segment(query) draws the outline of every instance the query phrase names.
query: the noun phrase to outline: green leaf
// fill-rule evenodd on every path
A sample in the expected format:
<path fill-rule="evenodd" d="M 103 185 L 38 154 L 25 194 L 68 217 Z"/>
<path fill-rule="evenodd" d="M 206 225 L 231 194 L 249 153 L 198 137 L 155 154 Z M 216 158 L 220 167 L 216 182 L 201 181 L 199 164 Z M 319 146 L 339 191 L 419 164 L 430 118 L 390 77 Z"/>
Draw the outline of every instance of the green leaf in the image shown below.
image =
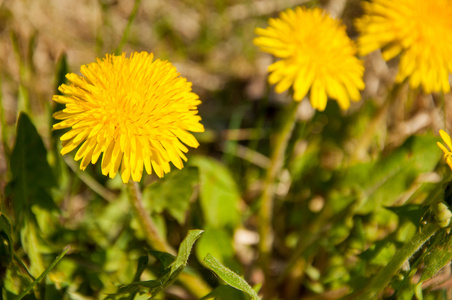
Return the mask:
<path fill-rule="evenodd" d="M 148 264 L 149 260 L 148 256 L 146 254 L 145 256 L 141 256 L 138 260 L 137 268 L 133 281 L 139 281 L 141 276 L 143 272 L 146 268 Z"/>
<path fill-rule="evenodd" d="M 64 51 L 59 58 L 56 64 L 55 87 L 54 92 L 56 94 L 61 94 L 58 89 L 58 88 L 61 84 L 66 83 L 66 74 L 70 73 L 69 72 L 69 69 L 67 61 L 67 55 Z M 61 106 L 64 107 L 64 105 Z"/>
<path fill-rule="evenodd" d="M 408 273 L 403 275 L 403 281 L 398 285 L 393 285 L 395 288 L 394 296 L 398 299 L 413 299 L 414 293 L 418 299 L 429 296 L 432 291 L 429 290 L 423 295 L 422 283 L 435 277 L 445 266 L 449 265 L 452 258 L 452 237 L 449 233 L 450 228 L 448 229 L 441 229 L 428 241 L 430 242 L 424 244 L 424 248 L 421 255 L 416 256 L 410 260 L 410 269 Z M 419 270 L 422 270 L 422 274 L 420 279 L 414 279 L 420 274 Z M 434 285 L 429 288 L 436 287 L 436 285 Z"/>
<path fill-rule="evenodd" d="M 206 224 L 219 228 L 234 228 L 240 220 L 240 215 L 238 205 L 240 198 L 240 194 L 237 186 L 232 176 L 227 168 L 222 164 L 211 158 L 197 156 L 190 159 L 190 164 L 198 167 L 200 174 L 200 202 Z"/>
<path fill-rule="evenodd" d="M 387 239 L 383 239 L 383 240 L 375 242 L 370 248 L 360 254 L 360 258 L 371 263 L 378 265 L 383 265 L 387 263 L 393 256 L 396 250 L 396 245 L 392 242 Z"/>
<path fill-rule="evenodd" d="M 398 215 L 399 217 L 403 217 L 407 219 L 412 223 L 417 226 L 418 225 L 423 215 L 424 215 L 428 208 L 426 207 L 423 208 L 421 205 L 407 204 L 402 206 L 396 207 L 384 207 L 387 209 Z"/>
<path fill-rule="evenodd" d="M 151 203 L 152 210 L 155 212 L 160 213 L 164 210 L 168 211 L 181 225 L 185 222 L 186 213 L 189 208 L 190 200 L 194 192 L 194 189 L 198 182 L 198 169 L 188 167 L 178 171 L 172 172 L 166 176 L 163 180 L 160 180 L 149 186 L 143 191 L 143 198 Z"/>
<path fill-rule="evenodd" d="M 429 254 L 425 256 L 424 263 L 425 268 L 422 273 L 421 279 L 419 280 L 418 285 L 420 285 L 425 281 L 431 278 L 436 274 L 444 267 L 449 264 L 452 259 L 452 236 L 446 232 L 448 230 L 442 230 L 441 232 L 434 236 L 434 239 L 432 243 L 425 252 Z"/>
<path fill-rule="evenodd" d="M 437 150 L 436 142 L 438 138 L 432 135 L 425 135 L 423 136 L 412 136 L 405 141 L 400 147 L 388 155 L 374 162 L 356 165 L 350 168 L 346 173 L 341 175 L 341 179 L 338 186 L 345 189 L 350 187 L 359 195 L 360 204 L 356 211 L 361 214 L 366 214 L 379 209 L 383 206 L 391 206 L 407 191 L 419 174 L 431 171 L 436 165 L 442 153 Z"/>
<path fill-rule="evenodd" d="M 55 185 L 55 180 L 51 169 L 47 161 L 47 152 L 42 140 L 33 124 L 25 113 L 20 113 L 17 126 L 17 133 L 15 145 L 11 155 L 10 161 L 12 176 L 12 181 L 8 184 L 12 194 L 14 212 L 18 220 L 24 210 L 29 211 L 32 205 L 37 205 L 48 210 L 58 209 L 52 198 L 48 194 L 47 190 Z"/>
<path fill-rule="evenodd" d="M 179 250 L 175 261 L 172 266 L 171 271 L 172 272 L 174 272 L 181 267 L 185 267 L 185 265 L 186 265 L 192 248 L 197 239 L 199 239 L 201 235 L 203 232 L 203 230 L 189 230 L 188 234 L 179 247 Z"/>
<path fill-rule="evenodd" d="M 232 299 L 237 300 L 245 300 L 249 298 L 246 294 L 239 290 L 230 286 L 226 285 L 220 285 L 207 295 L 200 299 L 202 300 L 206 300 L 214 298 L 214 299 L 219 300 L 228 300 Z"/>
<path fill-rule="evenodd" d="M 38 283 L 47 275 L 48 271 L 49 273 L 64 256 L 69 250 L 71 246 L 67 246 L 55 259 L 50 265 L 37 279 L 33 281 L 33 283 L 24 290 L 23 291 L 17 298 L 17 300 L 19 300 L 21 299 L 29 293 L 37 283 Z"/>
<path fill-rule="evenodd" d="M 224 282 L 233 287 L 244 292 L 248 295 L 254 300 L 259 300 L 259 298 L 255 291 L 248 284 L 244 279 L 229 269 L 224 266 L 210 254 L 207 254 L 203 261 L 203 262 L 207 267 L 218 275 Z"/>
<path fill-rule="evenodd" d="M 211 227 L 210 226 L 206 228 L 205 227 L 205 231 L 199 241 L 195 250 L 198 260 L 202 261 L 205 256 L 209 253 L 215 257 L 223 264 L 225 264 L 229 267 L 233 267 L 235 265 L 233 263 L 234 251 L 232 243 L 233 238 L 231 234 L 224 229 Z"/>
<path fill-rule="evenodd" d="M 149 253 L 159 260 L 163 266 L 164 269 L 168 268 L 170 266 L 174 263 L 176 257 L 171 254 L 165 252 L 155 251 L 149 251 Z"/>
<path fill-rule="evenodd" d="M 3 147 L 3 151 L 6 159 L 10 158 L 10 148 L 7 141 L 9 140 L 8 135 L 8 128 L 7 121 L 5 115 L 5 108 L 3 104 L 3 96 L 2 92 L 0 92 L 0 125 L 1 131 L 0 133 L 1 143 Z M 3 91 L 2 86 L 2 80 L 0 77 L 0 91 L 2 91 Z"/>
<path fill-rule="evenodd" d="M 192 248 L 197 239 L 199 238 L 203 231 L 201 230 L 190 230 L 185 238 L 182 242 L 175 260 L 170 266 L 172 268 L 167 268 L 165 273 L 157 280 L 141 281 L 136 281 L 126 285 L 122 286 L 118 289 L 117 293 L 108 295 L 107 299 L 133 299 L 136 293 L 143 292 L 150 295 L 150 299 L 154 297 L 173 283 L 184 269 L 186 265 Z M 164 265 L 169 261 L 169 256 L 173 257 L 171 254 L 164 255 L 160 252 L 152 252 Z"/>
<path fill-rule="evenodd" d="M 190 230 L 185 238 L 180 245 L 178 253 L 174 262 L 171 266 L 170 272 L 169 272 L 161 278 L 159 279 L 160 285 L 156 287 L 151 289 L 151 293 L 153 297 L 173 283 L 186 266 L 192 248 L 197 239 L 200 237 L 204 230 Z"/>
<path fill-rule="evenodd" d="M 0 211 L 0 234 L 5 238 L 8 245 L 8 252 L 9 260 L 12 260 L 13 250 L 13 241 L 11 236 L 12 230 L 12 226 L 10 221 L 8 217 Z M 5 245 L 4 243 L 1 244 Z"/>
<path fill-rule="evenodd" d="M 8 267 L 12 261 L 14 252 L 13 247 L 13 241 L 11 236 L 12 226 L 7 216 L 0 211 L 0 281 L 3 281 L 3 278 L 6 272 Z"/>

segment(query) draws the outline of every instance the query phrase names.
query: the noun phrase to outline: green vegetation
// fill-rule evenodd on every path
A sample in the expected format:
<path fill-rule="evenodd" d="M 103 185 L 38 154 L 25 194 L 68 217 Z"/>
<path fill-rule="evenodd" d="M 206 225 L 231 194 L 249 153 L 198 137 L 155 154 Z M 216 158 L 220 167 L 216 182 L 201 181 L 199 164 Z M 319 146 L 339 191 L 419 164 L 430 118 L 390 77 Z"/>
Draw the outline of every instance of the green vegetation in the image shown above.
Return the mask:
<path fill-rule="evenodd" d="M 269 17 L 276 17 L 280 11 L 297 5 L 330 7 L 331 1 L 248 0 L 100 1 L 0 1 L 0 299 L 92 299 L 375 299 L 452 299 L 450 264 L 452 258 L 451 211 L 451 170 L 442 158 L 438 130 L 450 128 L 450 93 L 424 94 L 421 89 L 411 89 L 407 81 L 394 85 L 397 58 L 386 63 L 377 52 L 364 58 L 366 87 L 359 102 L 353 102 L 348 110 L 342 111 L 336 101 L 328 101 L 325 111 L 313 110 L 307 99 L 294 103 L 290 92 L 277 95 L 267 81 L 267 68 L 273 60 L 253 45 L 254 28 L 266 26 Z M 119 175 L 112 179 L 102 175 L 100 161 L 81 172 L 74 152 L 60 156 L 62 131 L 52 131 L 52 114 L 65 108 L 51 100 L 68 73 L 79 73 L 79 67 L 107 54 L 134 51 L 153 52 L 156 58 L 170 60 L 191 83 L 202 101 L 198 109 L 206 132 L 194 134 L 201 146 L 189 150 L 183 170 L 173 169 L 162 178 L 145 174 L 140 183 L 123 184 Z M 341 17 L 352 40 L 358 35 L 352 27 L 353 19 L 363 14 L 359 1 L 348 0 Z"/>

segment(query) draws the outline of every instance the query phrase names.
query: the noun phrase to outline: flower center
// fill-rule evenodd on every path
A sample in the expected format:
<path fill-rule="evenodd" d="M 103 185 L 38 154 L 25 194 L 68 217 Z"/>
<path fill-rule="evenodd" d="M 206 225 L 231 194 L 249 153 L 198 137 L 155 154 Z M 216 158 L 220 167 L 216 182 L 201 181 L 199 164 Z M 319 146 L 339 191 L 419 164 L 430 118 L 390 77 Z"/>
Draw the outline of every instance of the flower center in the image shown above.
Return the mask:
<path fill-rule="evenodd" d="M 449 4 L 444 1 L 414 1 L 412 9 L 413 13 L 412 19 L 417 23 L 415 28 L 418 33 L 418 42 L 420 43 L 435 44 L 438 39 L 441 39 L 449 35 L 452 28 L 452 19 L 451 15 L 452 11 Z"/>

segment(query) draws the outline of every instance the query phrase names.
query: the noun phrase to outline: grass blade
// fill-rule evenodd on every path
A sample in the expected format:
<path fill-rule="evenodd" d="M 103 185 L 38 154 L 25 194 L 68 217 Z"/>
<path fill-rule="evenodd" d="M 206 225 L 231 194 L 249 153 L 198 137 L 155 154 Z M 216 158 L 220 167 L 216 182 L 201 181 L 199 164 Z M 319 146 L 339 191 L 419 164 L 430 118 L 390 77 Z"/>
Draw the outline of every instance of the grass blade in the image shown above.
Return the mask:
<path fill-rule="evenodd" d="M 30 292 L 36 284 L 38 284 L 47 274 L 49 272 L 53 269 L 56 265 L 65 255 L 69 250 L 71 245 L 67 245 L 63 250 L 55 259 L 52 263 L 36 280 L 32 282 L 32 284 L 25 289 L 16 299 L 16 300 L 20 300 Z"/>

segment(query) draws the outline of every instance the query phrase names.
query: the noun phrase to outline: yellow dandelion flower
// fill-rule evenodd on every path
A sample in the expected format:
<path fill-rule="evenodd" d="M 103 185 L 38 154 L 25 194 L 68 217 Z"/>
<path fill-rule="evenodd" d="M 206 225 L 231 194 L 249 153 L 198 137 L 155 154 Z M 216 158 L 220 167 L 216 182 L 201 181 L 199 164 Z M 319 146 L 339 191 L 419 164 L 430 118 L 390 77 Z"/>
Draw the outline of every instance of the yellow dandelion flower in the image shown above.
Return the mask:
<path fill-rule="evenodd" d="M 444 154 L 444 158 L 446 162 L 452 170 L 452 151 L 451 153 L 452 147 L 452 142 L 450 137 L 445 131 L 441 130 L 440 129 L 439 133 L 442 139 L 449 149 L 447 149 L 444 145 L 439 142 L 437 142 L 437 144 Z"/>
<path fill-rule="evenodd" d="M 328 16 L 326 12 L 318 8 L 312 9 L 307 9 L 303 7 L 297 7 L 293 10 L 289 9 L 280 13 L 279 18 L 270 18 L 268 28 L 257 28 L 255 33 L 259 36 L 252 41 L 264 52 L 271 54 L 281 59 L 268 67 L 270 74 L 268 80 L 270 84 L 276 84 L 275 91 L 279 93 L 286 91 L 292 86 L 294 92 L 293 99 L 300 102 L 310 90 L 310 100 L 313 107 L 321 111 L 325 109 L 328 97 L 337 100 L 341 108 L 345 110 L 350 106 L 350 100 L 360 101 L 360 91 L 365 87 L 362 78 L 364 70 L 363 63 L 355 56 L 356 48 L 354 44 L 346 34 L 345 27 L 338 21 Z"/>
<path fill-rule="evenodd" d="M 190 132 L 204 132 L 204 127 L 200 122 L 197 107 L 201 102 L 196 94 L 191 91 L 191 84 L 177 72 L 175 67 L 167 61 L 153 60 L 153 53 L 134 53 L 127 59 L 124 53 L 120 56 L 108 55 L 103 59 L 81 67 L 82 76 L 71 73 L 65 76 L 72 84 L 62 84 L 59 89 L 64 95 L 53 95 L 53 101 L 64 104 L 66 108 L 54 114 L 54 118 L 62 121 L 54 125 L 54 129 L 72 128 L 61 137 L 62 145 L 61 155 L 65 155 L 81 145 L 75 156 L 76 161 L 81 160 L 80 168 L 84 170 L 90 163 L 95 163 L 103 153 L 101 167 L 103 175 L 115 176 L 119 168 L 123 182 L 128 182 L 131 176 L 134 181 L 141 181 L 144 166 L 147 173 L 151 174 L 153 170 L 160 177 L 170 171 L 170 162 L 179 169 L 183 168 L 182 160 L 186 160 L 184 153 L 188 151 L 186 145 L 196 148 L 199 144 Z"/>
<path fill-rule="evenodd" d="M 400 54 L 400 60 L 398 74 L 395 82 L 403 82 L 407 77 L 412 88 L 422 87 L 426 93 L 437 92 L 450 92 L 450 86 L 448 77 L 452 70 L 452 0 L 373 0 L 373 2 L 362 2 L 366 14 L 356 21 L 356 27 L 361 33 L 358 42 L 359 54 L 365 55 L 381 47 L 384 60 L 389 60 Z"/>

